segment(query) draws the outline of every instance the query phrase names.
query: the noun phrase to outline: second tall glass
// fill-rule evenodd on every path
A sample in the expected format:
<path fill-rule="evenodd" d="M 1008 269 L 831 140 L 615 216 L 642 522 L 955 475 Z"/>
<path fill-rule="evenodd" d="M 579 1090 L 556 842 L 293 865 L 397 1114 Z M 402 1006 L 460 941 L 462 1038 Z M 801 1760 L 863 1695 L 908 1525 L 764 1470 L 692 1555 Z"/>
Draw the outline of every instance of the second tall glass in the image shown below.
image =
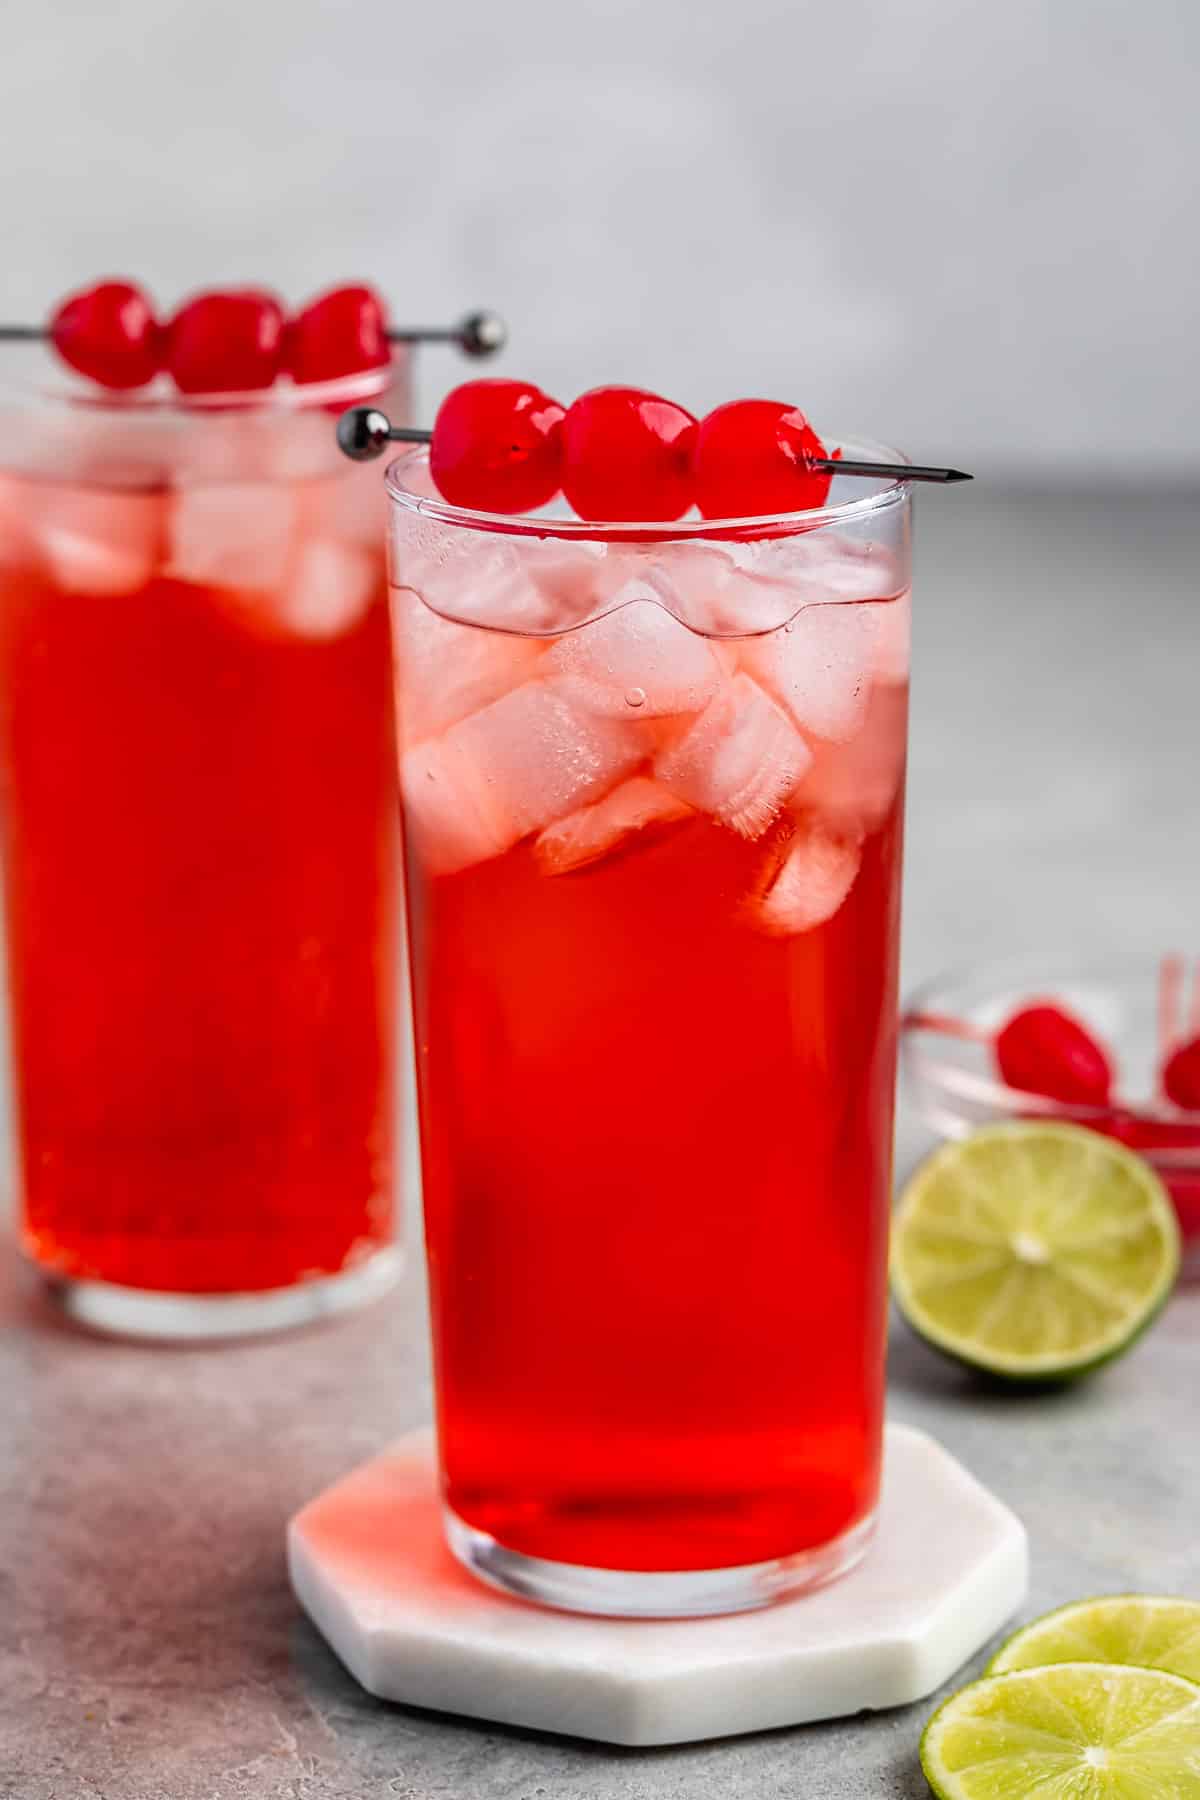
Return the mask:
<path fill-rule="evenodd" d="M 378 480 L 337 457 L 327 408 L 339 392 L 288 388 L 235 405 L 81 393 L 19 351 L 0 402 L 0 751 L 9 978 L 24 1247 L 74 1315 L 111 1330 L 179 1337 L 217 1336 L 299 1322 L 379 1291 L 395 1274 L 393 1175 L 397 859 L 388 639 Z"/>
<path fill-rule="evenodd" d="M 630 1615 L 698 1614 L 747 1608 L 838 1574 L 860 1556 L 872 1530 L 880 1473 L 909 607 L 908 490 L 902 479 L 784 519 L 638 527 L 468 514 L 437 499 L 421 452 L 393 465 L 391 568 L 426 1218 L 446 1525 L 454 1552 L 486 1580 L 555 1606 Z"/>

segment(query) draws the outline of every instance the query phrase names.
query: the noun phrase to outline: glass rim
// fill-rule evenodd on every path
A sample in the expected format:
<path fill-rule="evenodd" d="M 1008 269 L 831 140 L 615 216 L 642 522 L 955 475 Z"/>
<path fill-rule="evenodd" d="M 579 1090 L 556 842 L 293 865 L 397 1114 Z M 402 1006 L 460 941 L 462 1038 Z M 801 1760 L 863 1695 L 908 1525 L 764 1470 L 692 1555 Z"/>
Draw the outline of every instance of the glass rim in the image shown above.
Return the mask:
<path fill-rule="evenodd" d="M 405 346 L 395 346 L 388 365 L 321 382 L 297 384 L 286 378 L 277 379 L 270 388 L 211 394 L 183 394 L 160 376 L 140 389 L 109 390 L 80 376 L 55 360 L 42 339 L 22 339 L 0 348 L 0 409 L 35 407 L 61 413 L 135 421 L 188 420 L 235 412 L 282 419 L 317 410 L 340 408 L 381 395 L 396 377 L 398 364 L 406 360 Z M 27 359 L 13 368 L 18 358 Z"/>
<path fill-rule="evenodd" d="M 553 538 L 579 542 L 602 541 L 661 543 L 793 536 L 834 524 L 855 523 L 909 502 L 913 484 L 900 473 L 877 490 L 844 502 L 792 512 L 719 519 L 700 518 L 671 521 L 588 521 L 545 514 L 499 514 L 457 506 L 436 496 L 421 494 L 404 484 L 404 471 L 428 464 L 429 446 L 413 445 L 387 465 L 384 482 L 391 501 L 410 512 L 459 528 L 515 537 Z M 833 445 L 861 455 L 862 459 L 894 463 L 900 472 L 912 461 L 903 453 L 863 438 L 832 438 Z"/>

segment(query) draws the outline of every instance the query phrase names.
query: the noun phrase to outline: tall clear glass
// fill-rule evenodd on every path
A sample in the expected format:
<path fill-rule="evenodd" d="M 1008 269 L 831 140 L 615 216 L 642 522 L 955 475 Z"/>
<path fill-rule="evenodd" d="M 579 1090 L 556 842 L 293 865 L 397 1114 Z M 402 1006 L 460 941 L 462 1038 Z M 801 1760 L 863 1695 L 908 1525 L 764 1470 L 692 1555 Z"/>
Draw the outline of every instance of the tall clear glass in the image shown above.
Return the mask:
<path fill-rule="evenodd" d="M 173 1337 L 219 1336 L 297 1323 L 375 1294 L 396 1275 L 393 1163 L 398 854 L 380 482 L 337 456 L 329 411 L 346 403 L 346 388 L 279 389 L 245 404 L 99 395 L 53 375 L 29 348 L 9 352 L 0 383 L 0 801 L 22 1245 L 72 1314 L 108 1330 Z M 405 412 L 404 369 L 388 403 Z"/>
<path fill-rule="evenodd" d="M 488 1582 L 555 1606 L 602 1613 L 669 1616 L 745 1609 L 838 1575 L 860 1556 L 872 1531 L 880 1474 L 910 582 L 907 485 L 837 482 L 825 510 L 766 520 L 637 527 L 468 514 L 435 498 L 422 451 L 390 469 L 392 599 L 424 1188 L 445 1522 L 454 1553 Z"/>

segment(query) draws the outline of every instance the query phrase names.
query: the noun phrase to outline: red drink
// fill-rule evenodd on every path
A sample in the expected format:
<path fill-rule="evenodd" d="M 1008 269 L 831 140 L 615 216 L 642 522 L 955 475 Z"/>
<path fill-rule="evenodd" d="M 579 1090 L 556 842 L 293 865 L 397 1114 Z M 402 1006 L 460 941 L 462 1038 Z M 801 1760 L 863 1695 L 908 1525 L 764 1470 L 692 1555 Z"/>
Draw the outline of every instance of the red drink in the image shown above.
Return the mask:
<path fill-rule="evenodd" d="M 166 445 L 159 413 L 112 408 L 103 459 L 90 443 L 51 484 L 35 470 L 5 478 L 0 498 L 0 741 L 11 1010 L 26 1252 L 67 1292 L 76 1313 L 117 1328 L 195 1334 L 298 1320 L 391 1277 L 393 1226 L 394 783 L 385 590 L 369 476 L 338 464 L 326 416 L 185 415 Z"/>
<path fill-rule="evenodd" d="M 471 529 L 470 517 L 441 506 L 436 525 L 394 487 L 394 607 L 425 1200 L 444 1489 L 453 1548 L 484 1577 L 553 1603 L 613 1612 L 709 1612 L 754 1604 L 847 1567 L 865 1543 L 877 1499 L 882 1418 L 907 650 L 903 494 L 882 505 L 870 550 L 816 533 L 761 547 L 766 580 L 750 576 L 697 526 L 677 544 L 594 546 L 598 528 L 561 526 L 561 543 Z M 394 480 L 420 484 L 420 462 L 406 458 Z"/>

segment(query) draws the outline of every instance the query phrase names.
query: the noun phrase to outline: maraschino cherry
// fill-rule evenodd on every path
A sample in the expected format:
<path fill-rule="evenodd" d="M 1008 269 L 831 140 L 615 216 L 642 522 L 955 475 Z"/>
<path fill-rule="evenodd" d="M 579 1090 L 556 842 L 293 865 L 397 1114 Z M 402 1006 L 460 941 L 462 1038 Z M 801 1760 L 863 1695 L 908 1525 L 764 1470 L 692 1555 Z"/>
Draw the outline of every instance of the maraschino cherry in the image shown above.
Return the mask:
<path fill-rule="evenodd" d="M 134 283 L 111 279 L 67 297 L 49 319 L 48 334 L 61 358 L 78 372 L 114 391 L 134 390 L 149 383 L 161 368 L 162 346 L 161 331 L 148 298 Z"/>
<path fill-rule="evenodd" d="M 998 1069 L 1007 1086 L 1069 1104 L 1102 1108 L 1109 1105 L 1114 1078 L 1113 1066 L 1105 1049 L 1080 1021 L 1055 1003 L 1043 1002 L 1022 1008 L 1011 1017 L 995 1037 L 993 1049 Z"/>
<path fill-rule="evenodd" d="M 1168 1057 L 1162 1069 L 1161 1079 L 1163 1091 L 1169 1100 L 1182 1109 L 1200 1111 L 1200 1037 L 1194 1037 L 1175 1048 Z"/>
<path fill-rule="evenodd" d="M 388 365 L 391 357 L 385 304 L 375 290 L 364 285 L 338 287 L 318 296 L 292 319 L 287 329 L 285 361 L 293 380 L 300 385 L 330 380 Z"/>
<path fill-rule="evenodd" d="M 282 306 L 272 294 L 252 287 L 229 291 L 201 293 L 182 306 L 166 327 L 166 367 L 180 391 L 186 394 L 254 392 L 271 387 L 282 370 L 285 318 Z"/>
<path fill-rule="evenodd" d="M 483 379 L 464 384 L 447 395 L 436 416 L 431 442 L 430 469 L 440 493 L 452 504 L 483 511 L 510 513 L 527 511 L 548 503 L 558 491 L 562 480 L 562 425 L 565 409 L 532 384 L 506 379 Z"/>
<path fill-rule="evenodd" d="M 568 408 L 562 426 L 564 496 L 581 518 L 589 520 L 631 521 L 640 520 L 667 521 L 679 518 L 692 505 L 694 480 L 692 461 L 698 423 L 691 414 L 668 400 L 636 388 L 606 387 L 586 392 Z"/>
<path fill-rule="evenodd" d="M 831 483 L 831 473 L 812 467 L 814 459 L 827 457 L 826 449 L 802 412 L 786 404 L 753 399 L 730 402 L 711 411 L 700 423 L 695 441 L 693 475 L 694 497 L 701 513 L 707 518 L 736 518 L 788 513 L 823 506 Z"/>

